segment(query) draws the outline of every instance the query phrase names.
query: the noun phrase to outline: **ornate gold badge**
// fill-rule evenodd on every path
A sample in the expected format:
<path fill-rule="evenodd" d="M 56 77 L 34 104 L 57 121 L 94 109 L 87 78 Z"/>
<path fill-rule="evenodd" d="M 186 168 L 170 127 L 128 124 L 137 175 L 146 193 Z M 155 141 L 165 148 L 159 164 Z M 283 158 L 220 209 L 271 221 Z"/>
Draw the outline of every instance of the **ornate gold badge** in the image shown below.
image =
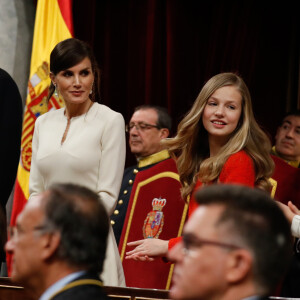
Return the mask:
<path fill-rule="evenodd" d="M 158 238 L 162 230 L 164 223 L 164 215 L 162 211 L 163 208 L 166 204 L 166 199 L 156 198 L 152 199 L 152 204 L 153 210 L 147 214 L 147 216 L 144 222 L 143 230 L 143 234 L 144 238 Z"/>

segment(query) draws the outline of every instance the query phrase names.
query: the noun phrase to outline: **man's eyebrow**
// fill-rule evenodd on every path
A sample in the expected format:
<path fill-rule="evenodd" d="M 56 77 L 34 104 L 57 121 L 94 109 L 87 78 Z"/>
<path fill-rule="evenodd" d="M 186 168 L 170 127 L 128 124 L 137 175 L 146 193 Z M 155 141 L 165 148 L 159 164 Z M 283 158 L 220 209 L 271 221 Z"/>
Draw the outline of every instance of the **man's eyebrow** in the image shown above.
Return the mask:
<path fill-rule="evenodd" d="M 189 239 L 195 239 L 193 240 L 198 239 L 200 238 L 198 237 L 193 233 L 191 232 L 185 232 L 187 233 L 183 233 L 183 236 L 187 237 Z"/>
<path fill-rule="evenodd" d="M 289 120 L 285 120 L 282 122 L 282 126 L 283 125 L 286 123 L 290 125 L 291 125 L 291 122 Z"/>
<path fill-rule="evenodd" d="M 282 124 L 282 125 L 286 124 L 291 125 L 293 124 L 288 120 L 284 120 Z M 295 125 L 296 129 L 300 129 L 300 126 L 296 126 Z"/>

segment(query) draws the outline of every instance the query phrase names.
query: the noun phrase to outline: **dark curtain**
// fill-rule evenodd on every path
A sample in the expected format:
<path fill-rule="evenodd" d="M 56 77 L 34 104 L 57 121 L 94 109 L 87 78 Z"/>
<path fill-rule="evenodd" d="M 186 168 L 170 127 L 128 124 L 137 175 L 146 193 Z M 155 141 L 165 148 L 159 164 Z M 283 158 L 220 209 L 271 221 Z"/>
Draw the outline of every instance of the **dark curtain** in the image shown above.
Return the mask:
<path fill-rule="evenodd" d="M 280 3 L 273 1 L 224 1 L 160 0 L 73 0 L 75 37 L 87 41 L 93 48 L 102 71 L 101 86 L 102 103 L 123 114 L 126 122 L 128 122 L 135 106 L 146 103 L 166 106 L 174 120 L 173 135 L 178 123 L 189 109 L 206 80 L 220 72 L 231 71 L 236 72 L 243 77 L 249 88 L 252 96 L 254 113 L 258 122 L 269 134 L 272 139 L 284 113 L 288 110 L 300 107 L 299 83 L 300 31 L 300 20 L 295 1 L 288 0 Z M 135 159 L 128 154 L 127 165 L 132 164 Z"/>

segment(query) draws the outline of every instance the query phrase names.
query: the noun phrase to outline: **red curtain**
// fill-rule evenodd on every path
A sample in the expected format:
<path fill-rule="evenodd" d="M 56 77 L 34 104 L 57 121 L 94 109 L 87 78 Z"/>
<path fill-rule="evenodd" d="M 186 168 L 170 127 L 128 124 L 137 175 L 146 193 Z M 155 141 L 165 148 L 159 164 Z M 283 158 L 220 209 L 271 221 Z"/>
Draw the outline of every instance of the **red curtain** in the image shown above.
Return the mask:
<path fill-rule="evenodd" d="M 128 122 L 135 106 L 146 103 L 166 106 L 174 120 L 174 133 L 178 123 L 191 106 L 204 83 L 212 76 L 220 72 L 229 71 L 238 72 L 247 83 L 252 96 L 254 112 L 258 121 L 269 133 L 271 139 L 275 134 L 276 128 L 285 112 L 300 105 L 299 91 L 300 19 L 297 14 L 296 1 L 289 0 L 279 3 L 272 1 L 235 1 L 131 0 L 113 0 L 90 1 L 73 0 L 73 8 L 75 37 L 82 39 L 90 43 L 94 49 L 97 59 L 102 70 L 102 102 L 123 114 L 124 118 Z M 133 164 L 134 158 L 129 155 L 126 164 Z"/>

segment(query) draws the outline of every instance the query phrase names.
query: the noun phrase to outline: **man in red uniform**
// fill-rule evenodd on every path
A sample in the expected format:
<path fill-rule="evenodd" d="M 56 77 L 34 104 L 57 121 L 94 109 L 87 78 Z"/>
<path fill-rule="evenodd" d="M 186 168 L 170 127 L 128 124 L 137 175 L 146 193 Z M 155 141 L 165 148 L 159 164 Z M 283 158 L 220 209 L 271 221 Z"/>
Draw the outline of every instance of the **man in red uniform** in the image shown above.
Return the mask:
<path fill-rule="evenodd" d="M 125 170 L 117 205 L 111 219 L 116 239 L 118 243 L 127 286 L 131 287 L 165 289 L 169 289 L 172 272 L 171 265 L 165 263 L 160 259 L 150 262 L 143 262 L 125 259 L 125 253 L 131 249 L 128 243 L 135 240 L 148 239 L 168 240 L 172 237 L 180 235 L 187 211 L 187 203 L 181 198 L 179 177 L 175 161 L 170 156 L 168 151 L 162 147 L 161 141 L 169 136 L 171 128 L 171 119 L 165 108 L 149 105 L 143 105 L 136 108 L 126 129 L 129 135 L 129 145 L 131 152 L 136 156 L 137 165 L 130 167 Z"/>
<path fill-rule="evenodd" d="M 300 168 L 300 110 L 296 110 L 288 113 L 284 118 L 281 125 L 278 127 L 276 136 L 275 137 L 275 144 L 272 150 L 273 154 L 281 158 L 293 167 Z"/>
<path fill-rule="evenodd" d="M 289 206 L 297 205 L 299 208 L 300 202 L 300 191 L 299 187 L 300 177 L 300 109 L 287 113 L 283 119 L 282 124 L 278 127 L 275 139 L 275 144 L 272 149 L 272 155 L 275 165 L 275 170 L 272 177 L 276 182 L 276 187 L 273 195 L 275 199 L 286 205 L 290 200 L 293 204 Z M 300 243 L 298 239 L 295 242 L 293 260 L 291 267 L 282 285 L 281 296 L 290 297 L 300 297 L 300 290 L 299 285 L 300 275 Z M 294 233 L 297 229 L 299 218 L 297 215 L 292 222 L 292 232 Z M 288 208 L 285 206 L 287 212 Z"/>
<path fill-rule="evenodd" d="M 134 112 L 129 123 L 126 128 L 129 138 L 129 146 L 132 154 L 136 155 L 137 165 L 131 166 L 125 169 L 122 182 L 117 205 L 111 217 L 111 221 L 117 244 L 119 244 L 122 232 L 132 188 L 137 174 L 141 171 L 148 169 L 165 160 L 170 158 L 168 151 L 163 149 L 160 143 L 161 140 L 168 137 L 170 133 L 172 124 L 171 118 L 165 108 L 159 106 L 149 105 L 143 105 L 135 108 Z"/>

